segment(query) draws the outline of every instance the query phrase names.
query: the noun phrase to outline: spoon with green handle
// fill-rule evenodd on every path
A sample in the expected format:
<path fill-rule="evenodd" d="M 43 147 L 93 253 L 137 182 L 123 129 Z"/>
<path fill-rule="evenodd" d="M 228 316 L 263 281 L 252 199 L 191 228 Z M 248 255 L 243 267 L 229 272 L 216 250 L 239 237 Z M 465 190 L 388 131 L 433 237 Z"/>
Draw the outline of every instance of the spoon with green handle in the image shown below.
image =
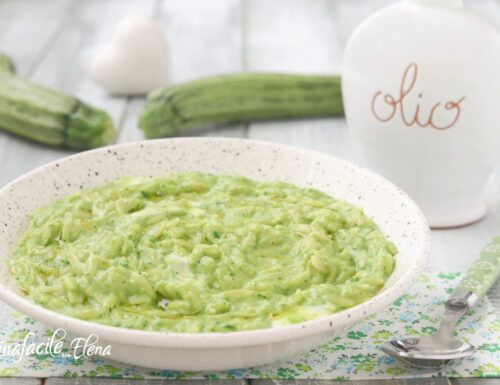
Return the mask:
<path fill-rule="evenodd" d="M 454 337 L 453 331 L 458 320 L 477 304 L 500 276 L 500 236 L 493 239 L 484 249 L 477 260 L 473 264 L 445 304 L 445 312 L 438 332 L 426 337 L 418 338 L 411 338 L 384 342 L 380 347 L 382 351 L 410 365 L 423 368 L 437 369 L 453 360 L 471 356 L 475 350 L 474 346 Z"/>

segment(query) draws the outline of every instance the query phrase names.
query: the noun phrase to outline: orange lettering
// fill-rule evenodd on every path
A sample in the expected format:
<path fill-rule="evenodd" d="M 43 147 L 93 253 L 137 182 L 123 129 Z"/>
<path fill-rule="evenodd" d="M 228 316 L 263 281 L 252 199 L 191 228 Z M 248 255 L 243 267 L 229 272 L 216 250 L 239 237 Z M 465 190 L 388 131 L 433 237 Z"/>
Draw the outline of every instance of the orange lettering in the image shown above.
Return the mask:
<path fill-rule="evenodd" d="M 435 112 L 441 104 L 440 102 L 436 103 L 431 110 L 427 121 L 423 122 L 420 119 L 420 103 L 416 104 L 414 117 L 410 120 L 405 111 L 404 100 L 411 92 L 416 82 L 418 73 L 418 67 L 416 63 L 410 63 L 406 69 L 403 75 L 399 93 L 399 98 L 397 99 L 388 93 L 383 96 L 383 91 L 377 91 L 372 99 L 371 108 L 373 114 L 376 119 L 382 122 L 388 122 L 394 118 L 399 107 L 400 116 L 404 124 L 409 127 L 415 124 L 421 127 L 431 127 L 438 130 L 444 130 L 453 126 L 459 118 L 461 111 L 460 103 L 465 99 L 465 96 L 459 99 L 457 102 L 449 101 L 444 105 L 444 109 L 449 110 L 456 109 L 456 114 L 449 124 L 439 126 L 433 121 Z M 377 111 L 376 105 L 377 101 L 382 94 L 382 99 L 385 104 L 390 107 L 390 112 L 387 117 L 382 117 Z M 422 99 L 422 93 L 417 96 Z"/>

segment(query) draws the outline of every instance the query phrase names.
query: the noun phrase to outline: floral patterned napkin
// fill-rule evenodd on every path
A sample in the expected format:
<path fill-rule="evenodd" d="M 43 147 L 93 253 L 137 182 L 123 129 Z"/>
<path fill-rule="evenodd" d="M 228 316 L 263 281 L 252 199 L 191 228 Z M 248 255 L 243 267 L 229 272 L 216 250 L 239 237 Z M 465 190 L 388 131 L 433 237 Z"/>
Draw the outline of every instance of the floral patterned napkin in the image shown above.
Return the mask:
<path fill-rule="evenodd" d="M 28 334 L 27 343 L 43 342 L 53 333 L 52 329 L 29 317 L 13 311 L 4 325 L 0 325 L 0 376 L 68 377 L 77 376 L 96 376 L 134 378 L 215 379 L 238 378 L 309 379 L 379 379 L 445 376 L 450 377 L 500 377 L 500 322 L 490 302 L 486 298 L 458 324 L 456 330 L 458 337 L 476 346 L 477 351 L 472 358 L 451 364 L 438 372 L 408 368 L 378 350 L 379 344 L 385 340 L 414 335 L 426 335 L 436 331 L 443 313 L 444 302 L 460 279 L 460 273 L 448 273 L 426 272 L 411 290 L 384 310 L 357 323 L 344 335 L 336 338 L 293 360 L 259 367 L 207 373 L 155 370 L 131 366 L 97 356 L 75 359 L 69 350 L 63 349 L 64 353 L 60 355 L 53 355 L 42 352 L 17 356 L 7 347 L 22 344 Z M 0 310 L 9 309 L 1 303 Z"/>

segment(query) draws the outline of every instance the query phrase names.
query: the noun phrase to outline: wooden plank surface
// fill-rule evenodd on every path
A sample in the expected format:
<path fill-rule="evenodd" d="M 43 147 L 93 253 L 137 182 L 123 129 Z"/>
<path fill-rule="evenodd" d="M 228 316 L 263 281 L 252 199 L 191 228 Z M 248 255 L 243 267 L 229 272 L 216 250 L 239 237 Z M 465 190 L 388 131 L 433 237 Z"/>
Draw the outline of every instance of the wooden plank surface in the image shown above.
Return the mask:
<path fill-rule="evenodd" d="M 197 0 L 184 0 L 182 1 L 165 1 L 160 15 L 159 22 L 169 40 L 170 64 L 170 83 L 174 84 L 207 76 L 241 72 L 243 68 L 243 29 L 241 0 L 219 0 L 215 1 Z M 222 127 L 205 127 L 177 135 L 179 136 L 212 136 L 243 137 L 245 132 L 245 125 L 230 125 Z"/>
<path fill-rule="evenodd" d="M 333 2 L 325 0 L 275 0 L 271 1 L 261 0 L 247 0 L 245 11 L 245 23 L 247 30 L 245 37 L 245 69 L 249 71 L 284 72 L 315 73 L 323 73 L 327 74 L 340 72 L 341 46 L 336 43 L 335 35 L 336 31 L 333 20 L 329 16 L 332 10 Z"/>
<path fill-rule="evenodd" d="M 245 24 L 248 29 L 246 34 L 245 59 L 245 70 L 250 71 L 264 71 L 335 74 L 340 72 L 342 47 L 335 38 L 335 25 L 332 17 L 323 17 L 331 14 L 333 2 L 325 0 L 304 1 L 275 0 L 271 2 L 264 0 L 253 0 L 246 3 L 246 19 Z M 344 118 L 338 119 L 323 119 L 296 121 L 254 123 L 249 125 L 248 138 L 296 145 L 345 157 L 351 160 L 355 159 L 355 153 L 346 128 Z"/>
<path fill-rule="evenodd" d="M 295 385 L 298 383 L 301 385 L 368 385 L 366 384 L 375 385 L 500 385 L 500 378 L 490 378 L 486 379 L 482 378 L 463 378 L 459 379 L 441 378 L 421 378 L 419 379 L 378 380 L 340 381 L 314 380 L 301 380 L 297 381 L 291 380 L 249 380 L 250 385 Z"/>
<path fill-rule="evenodd" d="M 65 385 L 69 383 L 73 385 L 97 385 L 95 384 L 104 385 L 143 385 L 147 384 L 160 385 L 236 385 L 246 385 L 248 381 L 244 380 L 184 380 L 162 379 L 139 380 L 135 379 L 121 379 L 99 378 L 81 378 L 50 378 L 45 380 L 45 385 Z"/>
<path fill-rule="evenodd" d="M 352 380 L 340 381 L 314 380 L 299 380 L 300 385 L 365 385 L 369 384 L 374 385 L 450 385 L 449 379 L 443 378 L 427 378 L 425 379 L 413 379 L 391 380 L 369 380 L 350 381 Z M 250 380 L 250 385 L 295 385 L 298 381 L 290 380 Z M 484 385 L 489 385 L 488 383 L 484 383 Z"/>
<path fill-rule="evenodd" d="M 0 7 L 0 49 L 16 59 L 17 73 L 23 76 L 30 76 L 33 71 L 43 59 L 75 11 L 79 0 L 55 0 L 48 2 L 44 2 L 37 0 L 4 0 Z"/>
<path fill-rule="evenodd" d="M 491 378 L 487 379 L 477 378 L 458 378 L 456 379 L 452 379 L 451 382 L 452 385 L 500 385 L 500 378 Z"/>
<path fill-rule="evenodd" d="M 244 69 L 242 65 L 243 37 L 243 24 L 241 20 L 240 0 L 218 0 L 214 2 L 208 2 L 204 0 L 188 0 L 180 2 L 164 2 L 155 16 L 164 33 L 167 38 L 170 58 L 169 83 L 173 84 L 211 75 L 240 72 Z M 130 142 L 144 139 L 142 131 L 138 127 L 138 115 L 144 102 L 143 98 L 136 97 L 129 100 L 123 118 L 119 135 L 117 139 L 118 143 Z M 244 137 L 245 125 L 230 125 L 225 127 L 206 127 L 179 134 L 185 136 L 217 136 Z"/>
<path fill-rule="evenodd" d="M 240 0 L 218 0 L 214 1 L 194 0 L 185 0 L 181 1 L 165 1 L 160 13 L 159 22 L 164 31 L 168 41 L 170 54 L 170 75 L 173 83 L 176 83 L 210 75 L 238 72 L 242 70 L 242 30 Z"/>
<path fill-rule="evenodd" d="M 74 385 L 130 385 L 139 384 L 162 385 L 166 384 L 173 385 L 183 385 L 185 384 L 194 385 L 293 385 L 299 383 L 302 385 L 365 385 L 369 384 L 378 385 L 500 385 L 500 378 L 481 379 L 475 378 L 458 378 L 454 379 L 440 378 L 412 379 L 389 380 L 353 381 L 302 380 L 297 381 L 291 380 L 218 380 L 177 380 L 155 379 L 146 380 L 124 379 L 94 378 L 49 378 L 44 380 L 44 384 L 49 385 L 61 385 L 70 383 Z M 36 385 L 41 384 L 41 379 L 29 378 L 0 378 L 0 385 Z"/>
<path fill-rule="evenodd" d="M 36 378 L 28 378 L 30 377 L 22 378 L 18 378 L 14 377 L 10 378 L 1 378 L 0 376 L 0 385 L 42 385 L 42 379 Z"/>
<path fill-rule="evenodd" d="M 236 385 L 294 385 L 298 383 L 301 385 L 365 385 L 369 384 L 378 385 L 500 385 L 500 379 L 496 378 L 484 379 L 472 378 L 454 379 L 438 378 L 416 379 L 387 380 L 355 381 L 298 380 L 300 381 L 286 380 L 221 380 L 217 381 L 211 380 L 176 380 L 156 379 L 146 380 L 124 379 L 94 378 L 49 378 L 44 380 L 44 385 L 63 385 L 69 383 L 73 385 L 133 385 L 137 384 L 162 385 Z M 41 384 L 41 379 L 29 378 L 0 378 L 0 385 L 36 385 Z"/>

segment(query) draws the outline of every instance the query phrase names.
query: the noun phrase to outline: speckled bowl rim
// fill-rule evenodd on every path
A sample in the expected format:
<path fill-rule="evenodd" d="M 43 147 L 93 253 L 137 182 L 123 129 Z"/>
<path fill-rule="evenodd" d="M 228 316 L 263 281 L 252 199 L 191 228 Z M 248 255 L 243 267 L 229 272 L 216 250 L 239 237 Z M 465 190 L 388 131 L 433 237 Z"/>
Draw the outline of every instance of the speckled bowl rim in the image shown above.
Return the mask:
<path fill-rule="evenodd" d="M 152 140 L 113 145 L 79 153 L 62 158 L 37 168 L 11 182 L 0 190 L 0 198 L 4 191 L 23 179 L 67 161 L 76 160 L 94 153 L 137 146 L 145 147 L 149 144 L 164 141 L 190 141 L 194 144 L 201 140 L 229 144 L 233 142 L 244 142 L 258 146 L 270 146 L 277 150 L 295 151 L 300 154 L 333 160 L 350 168 L 361 176 L 365 176 L 392 190 L 413 210 L 415 225 L 420 232 L 421 242 L 420 252 L 416 254 L 404 274 L 392 285 L 367 301 L 346 310 L 306 322 L 291 325 L 272 328 L 222 333 L 179 333 L 137 330 L 103 325 L 66 316 L 47 309 L 12 291 L 0 282 L 0 299 L 16 309 L 53 327 L 61 327 L 70 332 L 81 335 L 97 334 L 101 340 L 140 346 L 184 348 L 214 348 L 252 346 L 287 341 L 327 332 L 357 321 L 384 308 L 402 295 L 417 281 L 424 269 L 431 249 L 431 238 L 429 226 L 421 211 L 411 198 L 398 187 L 378 174 L 335 156 L 293 146 L 255 140 L 235 138 L 221 138 L 191 137 L 189 138 L 175 138 Z"/>

